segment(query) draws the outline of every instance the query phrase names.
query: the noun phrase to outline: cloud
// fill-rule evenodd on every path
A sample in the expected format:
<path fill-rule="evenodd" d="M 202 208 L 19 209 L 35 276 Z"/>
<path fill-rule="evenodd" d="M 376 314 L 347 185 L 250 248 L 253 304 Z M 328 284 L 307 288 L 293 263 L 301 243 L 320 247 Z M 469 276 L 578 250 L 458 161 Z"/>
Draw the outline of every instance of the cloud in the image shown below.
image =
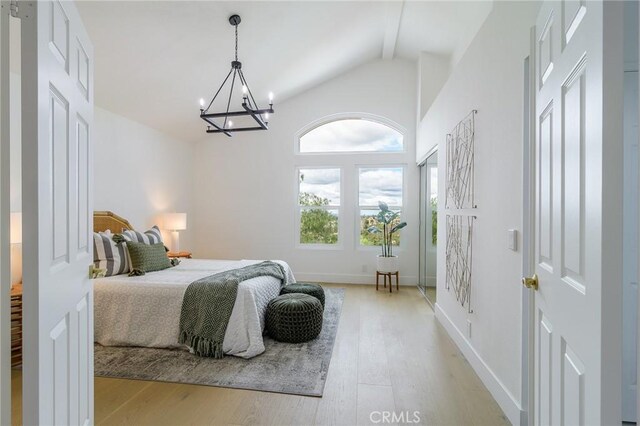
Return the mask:
<path fill-rule="evenodd" d="M 403 147 L 403 137 L 399 132 L 385 125 L 371 121 L 359 119 L 345 119 L 331 122 L 313 129 L 301 138 L 300 147 L 301 152 L 347 152 L 351 151 L 366 152 L 376 151 L 389 152 L 401 151 Z"/>
<path fill-rule="evenodd" d="M 402 206 L 403 169 L 399 167 L 392 168 L 361 168 L 359 176 L 359 204 L 362 206 L 373 206 L 377 207 L 379 201 L 383 201 L 392 206 Z"/>
<path fill-rule="evenodd" d="M 403 169 L 399 167 L 368 167 L 359 169 L 359 205 L 377 208 L 379 201 L 383 201 L 392 206 L 402 206 L 403 188 Z M 320 197 L 329 199 L 331 205 L 340 205 L 340 169 L 300 169 L 300 191 L 314 194 Z"/>
<path fill-rule="evenodd" d="M 331 205 L 340 205 L 340 169 L 300 169 L 300 192 L 305 192 L 314 194 L 320 197 L 329 199 Z"/>

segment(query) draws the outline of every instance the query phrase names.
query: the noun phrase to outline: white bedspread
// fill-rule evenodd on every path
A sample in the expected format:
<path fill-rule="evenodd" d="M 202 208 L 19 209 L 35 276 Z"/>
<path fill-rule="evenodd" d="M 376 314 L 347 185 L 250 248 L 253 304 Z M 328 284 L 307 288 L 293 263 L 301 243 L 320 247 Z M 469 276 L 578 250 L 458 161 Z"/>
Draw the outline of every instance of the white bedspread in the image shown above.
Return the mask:
<path fill-rule="evenodd" d="M 261 261 L 247 260 L 235 261 L 215 260 L 183 259 L 179 266 L 165 270 L 149 273 L 143 276 L 129 277 L 125 275 L 96 279 L 94 283 L 95 341 L 103 346 L 135 346 L 168 348 L 185 346 L 178 343 L 180 315 L 184 293 L 189 284 L 199 279 L 224 271 L 243 267 Z M 280 281 L 273 277 L 264 276 L 251 279 L 240 283 L 236 300 L 224 338 L 223 349 L 226 354 L 247 358 L 251 358 L 265 351 L 262 337 L 266 307 L 270 300 L 278 296 L 280 289 Z M 286 274 L 286 283 L 296 282 L 289 266 L 284 261 L 276 261 L 284 267 Z"/>

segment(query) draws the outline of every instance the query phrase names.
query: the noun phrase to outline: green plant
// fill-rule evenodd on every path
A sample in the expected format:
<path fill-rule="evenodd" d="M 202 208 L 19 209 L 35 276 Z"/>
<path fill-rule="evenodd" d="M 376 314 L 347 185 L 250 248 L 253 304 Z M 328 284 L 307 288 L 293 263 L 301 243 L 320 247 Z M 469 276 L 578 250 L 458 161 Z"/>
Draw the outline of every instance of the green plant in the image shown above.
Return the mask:
<path fill-rule="evenodd" d="M 432 231 L 432 245 L 436 245 L 437 243 L 437 197 L 433 197 L 435 198 L 431 198 L 430 205 L 431 203 Z"/>
<path fill-rule="evenodd" d="M 402 222 L 395 224 L 392 223 L 400 216 L 400 211 L 395 212 L 389 209 L 388 205 L 381 201 L 378 204 L 380 210 L 376 217 L 377 221 L 377 225 L 368 228 L 368 232 L 375 234 L 382 233 L 382 241 L 381 248 L 383 257 L 393 257 L 393 234 L 403 228 L 407 226 L 407 222 Z"/>
<path fill-rule="evenodd" d="M 329 211 L 323 208 L 312 208 L 302 210 L 301 214 L 300 235 L 300 242 L 303 244 L 336 244 L 338 239 L 338 218 Z M 329 200 L 310 193 L 304 192 L 299 194 L 299 202 L 301 206 L 315 207 L 328 206 Z"/>

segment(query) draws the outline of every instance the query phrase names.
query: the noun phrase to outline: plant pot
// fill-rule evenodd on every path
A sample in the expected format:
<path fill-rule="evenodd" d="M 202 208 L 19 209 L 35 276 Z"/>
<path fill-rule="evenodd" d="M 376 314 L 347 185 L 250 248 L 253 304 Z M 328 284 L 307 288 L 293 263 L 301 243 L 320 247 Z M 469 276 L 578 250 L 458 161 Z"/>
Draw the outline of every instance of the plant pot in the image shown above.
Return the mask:
<path fill-rule="evenodd" d="M 377 270 L 380 272 L 396 272 L 399 270 L 398 263 L 398 256 L 394 255 L 394 256 L 385 257 L 381 255 L 377 255 Z"/>

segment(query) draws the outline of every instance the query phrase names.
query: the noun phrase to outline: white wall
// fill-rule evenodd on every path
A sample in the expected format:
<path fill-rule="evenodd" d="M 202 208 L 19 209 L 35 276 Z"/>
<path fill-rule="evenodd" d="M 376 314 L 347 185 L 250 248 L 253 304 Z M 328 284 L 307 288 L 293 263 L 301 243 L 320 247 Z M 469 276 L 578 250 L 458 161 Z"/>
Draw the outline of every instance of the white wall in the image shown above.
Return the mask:
<path fill-rule="evenodd" d="M 106 110 L 96 107 L 94 117 L 94 210 L 110 210 L 128 219 L 135 228 L 140 229 L 158 224 L 162 227 L 159 215 L 164 212 L 186 212 L 188 216 L 188 229 L 180 232 L 182 250 L 190 249 L 193 234 L 193 214 L 191 199 L 193 184 L 192 172 L 193 156 L 193 144 L 174 139 L 158 131 Z M 168 235 L 165 235 L 165 241 L 169 242 Z"/>
<path fill-rule="evenodd" d="M 96 107 L 94 117 L 94 210 L 111 210 L 127 219 L 136 227 L 143 228 L 157 224 L 161 225 L 158 215 L 163 212 L 176 211 L 188 213 L 188 221 L 192 219 L 191 211 L 193 144 L 173 139 L 160 132 L 103 109 Z M 22 193 L 21 164 L 21 126 L 11 126 L 10 189 L 10 201 L 11 211 L 21 212 Z M 20 78 L 18 74 L 11 73 L 11 113 L 13 121 L 19 123 L 21 115 L 20 90 Z M 181 232 L 181 245 L 183 249 L 189 249 L 192 226 Z M 171 242 L 166 234 L 166 241 Z"/>
<path fill-rule="evenodd" d="M 451 70 L 451 58 L 446 56 L 438 55 L 426 52 L 421 52 L 417 62 L 418 74 L 418 91 L 419 95 L 417 108 L 419 124 L 431 106 L 450 74 Z"/>
<path fill-rule="evenodd" d="M 198 238 L 194 243 L 194 253 L 199 257 L 226 258 L 283 259 L 290 263 L 298 279 L 354 283 L 370 283 L 374 281 L 376 249 L 357 249 L 355 238 L 355 206 L 343 206 L 345 220 L 340 224 L 354 231 L 346 232 L 342 249 L 318 249 L 298 248 L 295 231 L 297 175 L 294 147 L 296 133 L 311 122 L 336 113 L 361 112 L 382 116 L 393 121 L 406 129 L 405 138 L 406 154 L 393 154 L 396 162 L 406 164 L 404 219 L 410 224 L 402 233 L 403 246 L 399 254 L 401 258 L 401 283 L 415 285 L 417 280 L 418 224 L 418 170 L 415 164 L 416 82 L 416 64 L 400 60 L 380 61 L 364 65 L 284 102 L 275 104 L 276 112 L 271 119 L 270 130 L 266 132 L 236 133 L 232 139 L 222 135 L 207 135 L 197 144 L 195 152 L 194 225 L 198 232 Z M 336 156 L 334 160 L 345 167 L 344 191 L 357 191 L 350 183 L 356 180 L 349 175 L 349 164 L 367 164 L 381 154 Z M 307 156 L 304 164 L 329 165 L 327 156 L 311 158 Z"/>
<path fill-rule="evenodd" d="M 22 182 L 21 175 L 21 127 L 21 100 L 20 96 L 21 86 L 21 80 L 20 75 L 14 73 L 10 73 L 10 88 L 11 92 L 10 101 L 10 112 L 12 124 L 10 127 L 10 210 L 13 212 L 22 212 L 22 190 L 21 186 Z"/>
<path fill-rule="evenodd" d="M 475 198 L 478 206 L 474 232 L 472 306 L 474 313 L 470 314 L 456 300 L 454 294 L 445 290 L 445 274 L 438 274 L 437 316 L 452 335 L 509 418 L 514 423 L 519 423 L 521 390 L 521 251 L 515 252 L 507 248 L 507 229 L 522 229 L 522 208 L 523 63 L 529 52 L 529 28 L 534 24 L 539 4 L 528 2 L 498 2 L 442 89 L 421 123 L 416 154 L 418 161 L 436 144 L 439 149 L 439 199 L 444 199 L 445 181 L 445 137 L 457 123 L 473 109 L 477 109 L 475 150 Z M 438 269 L 445 272 L 445 226 L 439 226 Z M 444 211 L 439 211 L 439 224 L 446 222 Z M 471 322 L 471 336 L 467 330 L 467 319 Z"/>

